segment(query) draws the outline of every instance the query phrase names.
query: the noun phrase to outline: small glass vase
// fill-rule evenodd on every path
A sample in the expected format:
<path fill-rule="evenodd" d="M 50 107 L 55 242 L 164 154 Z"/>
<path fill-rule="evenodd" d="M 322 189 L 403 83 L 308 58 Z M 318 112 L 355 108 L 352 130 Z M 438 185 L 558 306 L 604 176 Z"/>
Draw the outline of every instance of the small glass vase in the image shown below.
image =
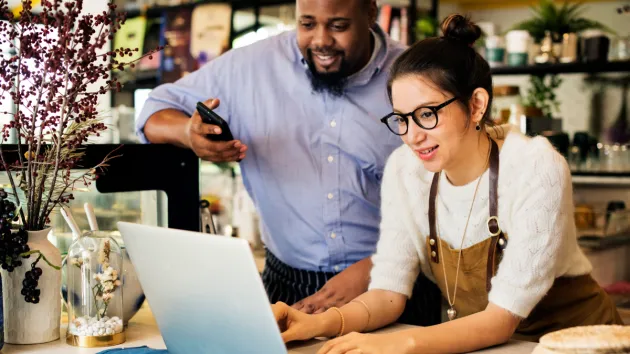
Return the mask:
<path fill-rule="evenodd" d="M 125 342 L 125 335 L 123 321 L 123 305 L 122 282 L 123 259 L 121 247 L 107 232 L 91 231 L 85 233 L 74 241 L 70 247 L 66 258 L 68 325 L 66 340 L 68 344 L 81 347 L 100 347 L 117 345 Z"/>

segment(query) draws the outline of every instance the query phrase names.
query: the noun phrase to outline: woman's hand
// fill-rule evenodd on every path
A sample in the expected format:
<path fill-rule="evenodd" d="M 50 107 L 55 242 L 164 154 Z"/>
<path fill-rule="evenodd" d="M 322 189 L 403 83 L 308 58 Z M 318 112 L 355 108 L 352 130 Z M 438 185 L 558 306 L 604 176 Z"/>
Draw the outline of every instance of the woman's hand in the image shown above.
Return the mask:
<path fill-rule="evenodd" d="M 409 352 L 413 347 L 413 337 L 404 331 L 399 332 L 382 334 L 361 334 L 353 332 L 341 337 L 328 341 L 316 354 L 404 354 Z"/>
<path fill-rule="evenodd" d="M 322 315 L 310 315 L 293 308 L 282 302 L 277 303 L 272 305 L 272 309 L 276 320 L 280 329 L 283 339 L 285 343 L 298 340 L 308 340 L 320 336 L 323 332 L 325 325 Z"/>

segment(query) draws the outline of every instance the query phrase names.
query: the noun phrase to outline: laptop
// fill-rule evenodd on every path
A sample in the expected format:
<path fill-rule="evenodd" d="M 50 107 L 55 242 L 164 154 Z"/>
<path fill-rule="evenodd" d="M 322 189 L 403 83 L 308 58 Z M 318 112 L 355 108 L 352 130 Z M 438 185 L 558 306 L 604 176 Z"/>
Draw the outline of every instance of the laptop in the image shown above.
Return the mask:
<path fill-rule="evenodd" d="M 215 235 L 122 222 L 118 224 L 126 249 L 134 266 L 164 341 L 170 354 L 213 353 L 239 354 L 254 353 L 284 354 L 288 352 L 276 322 L 250 247 L 246 240 Z"/>

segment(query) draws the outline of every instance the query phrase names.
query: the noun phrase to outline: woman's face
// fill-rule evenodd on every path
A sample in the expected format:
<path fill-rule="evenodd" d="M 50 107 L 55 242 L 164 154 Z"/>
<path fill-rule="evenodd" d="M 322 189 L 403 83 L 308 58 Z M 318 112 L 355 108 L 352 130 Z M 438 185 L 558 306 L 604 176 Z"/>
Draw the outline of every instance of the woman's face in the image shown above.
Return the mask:
<path fill-rule="evenodd" d="M 432 129 L 423 129 L 409 116 L 407 134 L 400 136 L 403 140 L 415 153 L 421 160 L 428 171 L 437 172 L 447 169 L 458 161 L 467 156 L 464 147 L 471 136 L 475 134 L 475 124 L 471 122 L 466 125 L 469 118 L 460 101 L 456 100 L 437 111 L 437 125 Z M 452 99 L 453 95 L 440 90 L 429 80 L 419 75 L 405 75 L 395 80 L 392 84 L 392 97 L 394 112 L 403 114 L 415 111 L 419 121 L 429 127 L 433 126 L 436 118 L 429 109 L 416 109 L 427 106 L 438 106 Z"/>

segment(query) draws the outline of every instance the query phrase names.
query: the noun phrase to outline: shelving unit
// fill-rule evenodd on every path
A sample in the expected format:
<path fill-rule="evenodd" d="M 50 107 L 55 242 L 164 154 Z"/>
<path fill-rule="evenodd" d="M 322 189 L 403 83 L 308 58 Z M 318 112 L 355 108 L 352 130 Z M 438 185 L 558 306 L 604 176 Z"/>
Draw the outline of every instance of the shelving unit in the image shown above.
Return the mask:
<path fill-rule="evenodd" d="M 572 177 L 573 184 L 578 185 L 585 185 L 608 186 L 617 186 L 630 187 L 630 173 L 623 174 L 607 173 L 601 172 L 603 173 L 589 173 L 573 172 Z"/>
<path fill-rule="evenodd" d="M 583 73 L 597 73 L 620 72 L 630 72 L 630 61 L 613 61 L 611 62 L 601 62 L 585 63 L 581 62 L 571 63 L 541 64 L 528 66 L 514 67 L 507 66 L 494 68 L 490 69 L 493 75 L 535 75 L 558 74 Z"/>
<path fill-rule="evenodd" d="M 216 3 L 230 3 L 232 7 L 233 12 L 246 9 L 254 9 L 255 17 L 255 24 L 246 28 L 237 31 L 232 28 L 230 41 L 239 35 L 243 33 L 258 29 L 261 25 L 259 20 L 260 8 L 295 4 L 295 0 L 203 0 L 171 6 L 161 6 L 138 9 L 120 10 L 127 13 L 127 18 L 131 18 L 141 16 L 145 16 L 148 18 L 158 18 L 162 16 L 165 11 L 171 11 L 183 9 L 190 9 L 200 5 Z M 415 40 L 415 33 L 413 29 L 417 16 L 417 9 L 418 5 L 417 0 L 386 0 L 379 1 L 379 5 L 386 4 L 398 7 L 408 7 L 408 21 L 409 25 L 408 30 L 409 39 L 412 44 Z M 431 7 L 429 11 L 432 17 L 437 17 L 437 12 L 438 0 L 431 0 Z"/>
<path fill-rule="evenodd" d="M 131 18 L 141 16 L 145 16 L 148 18 L 158 18 L 168 11 L 174 11 L 187 9 L 191 9 L 200 5 L 216 3 L 229 3 L 232 7 L 232 24 L 230 32 L 230 39 L 229 43 L 240 34 L 253 30 L 257 30 L 261 27 L 260 16 L 260 11 L 261 7 L 268 7 L 294 4 L 296 0 L 204 0 L 200 1 L 171 6 L 162 6 L 139 9 L 121 10 L 127 13 L 127 18 Z M 233 26 L 233 22 L 234 12 L 246 9 L 253 9 L 255 16 L 255 23 L 251 26 L 237 31 Z"/>
<path fill-rule="evenodd" d="M 630 61 L 607 61 L 605 62 L 592 62 L 588 63 L 580 62 L 570 63 L 540 64 L 517 67 L 513 67 L 507 66 L 492 68 L 491 72 L 493 76 L 526 75 L 540 76 L 558 74 L 591 74 L 584 80 L 598 80 L 599 78 L 593 74 L 608 73 L 630 73 Z M 630 187 L 630 172 L 621 173 L 613 172 L 572 172 L 572 180 L 575 185 L 606 186 L 612 186 L 625 188 Z"/>
<path fill-rule="evenodd" d="M 203 0 L 171 6 L 166 6 L 148 7 L 140 9 L 122 9 L 118 12 L 124 12 L 129 19 L 144 15 L 148 19 L 158 19 L 164 16 L 165 12 L 190 9 L 200 5 L 218 3 L 229 3 L 232 7 L 232 18 L 230 32 L 229 45 L 231 46 L 235 38 L 249 32 L 256 31 L 264 25 L 260 17 L 261 9 L 265 7 L 269 7 L 295 4 L 295 0 Z M 159 71 L 138 71 L 131 75 L 131 79 L 123 84 L 122 91 L 132 93 L 135 89 L 153 88 L 160 84 Z M 388 4 L 397 7 L 406 7 L 408 19 L 408 38 L 412 44 L 415 40 L 414 24 L 417 18 L 417 10 L 418 4 L 417 0 L 382 0 L 378 2 L 379 5 Z M 234 15 L 238 10 L 252 9 L 254 14 L 254 23 L 244 28 L 234 28 Z M 437 16 L 437 12 L 438 0 L 431 0 L 431 7 L 429 11 L 432 16 Z M 113 107 L 115 104 L 115 92 L 110 99 Z"/>
<path fill-rule="evenodd" d="M 193 8 L 200 5 L 216 3 L 230 3 L 235 11 L 250 8 L 257 6 L 265 7 L 287 5 L 294 4 L 296 1 L 286 0 L 202 0 L 200 1 L 171 6 L 160 6 L 137 9 L 121 10 L 127 13 L 127 17 L 130 18 L 143 15 L 149 18 L 161 17 L 164 11 L 187 9 Z"/>

